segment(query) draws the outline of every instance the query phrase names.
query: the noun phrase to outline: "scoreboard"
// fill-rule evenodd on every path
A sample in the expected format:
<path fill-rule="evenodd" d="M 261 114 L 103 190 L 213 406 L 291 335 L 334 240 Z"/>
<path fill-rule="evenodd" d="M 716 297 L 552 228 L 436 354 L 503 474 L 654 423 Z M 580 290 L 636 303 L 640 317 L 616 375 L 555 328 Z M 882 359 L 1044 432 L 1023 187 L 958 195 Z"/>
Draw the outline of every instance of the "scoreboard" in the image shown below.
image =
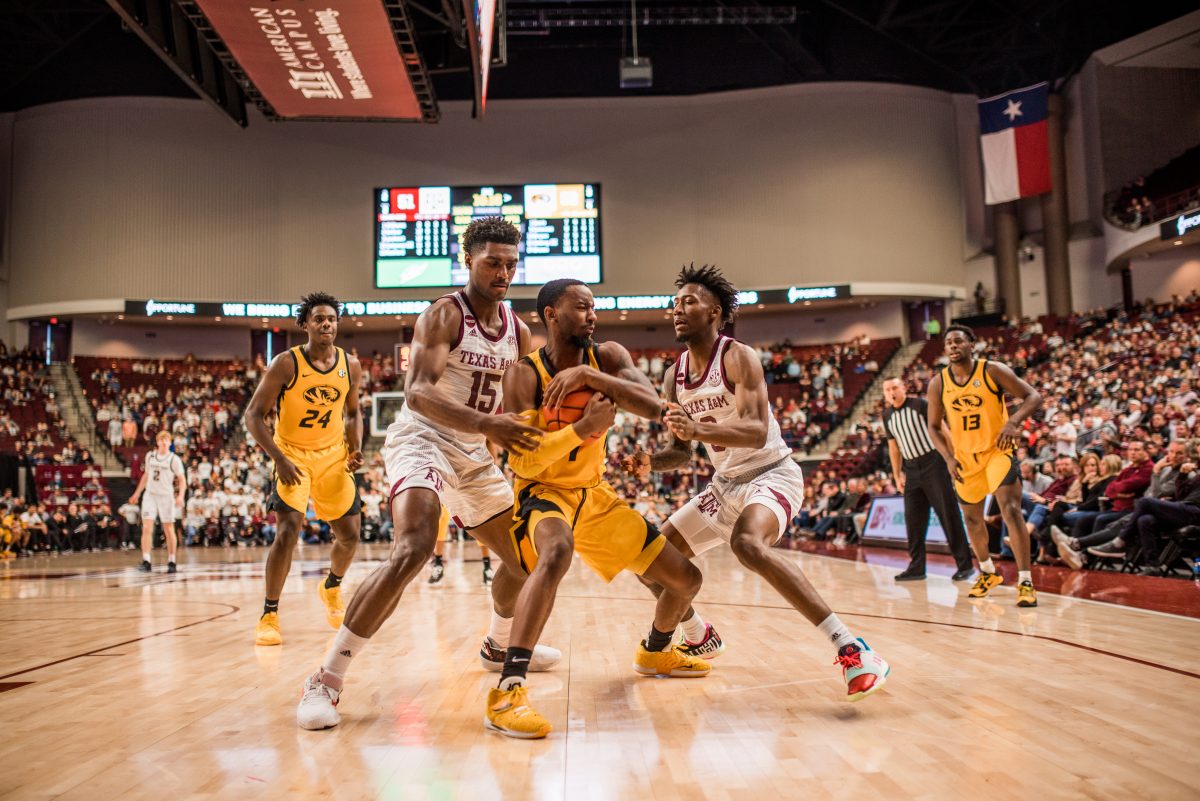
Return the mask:
<path fill-rule="evenodd" d="M 600 184 L 545 184 L 465 186 L 390 187 L 375 189 L 375 287 L 383 288 L 445 287 L 466 285 L 467 275 L 461 244 L 466 227 L 476 218 L 501 216 L 520 228 L 522 238 L 514 284 L 540 285 L 555 278 L 575 278 L 592 285 L 602 281 L 600 241 Z"/>

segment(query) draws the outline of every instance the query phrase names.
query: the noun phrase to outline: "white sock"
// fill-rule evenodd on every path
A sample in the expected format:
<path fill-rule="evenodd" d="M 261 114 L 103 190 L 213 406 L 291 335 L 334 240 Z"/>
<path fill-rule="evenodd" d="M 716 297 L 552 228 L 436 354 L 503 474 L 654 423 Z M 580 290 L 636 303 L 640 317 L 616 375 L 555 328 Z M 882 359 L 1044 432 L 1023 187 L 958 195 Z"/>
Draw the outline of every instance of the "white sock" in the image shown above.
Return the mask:
<path fill-rule="evenodd" d="M 143 552 L 143 560 L 147 562 L 151 562 L 151 554 L 148 552 Z"/>
<path fill-rule="evenodd" d="M 980 560 L 980 568 L 983 572 L 990 573 L 995 573 L 996 571 L 993 561 L 990 557 L 985 560 Z"/>
<path fill-rule="evenodd" d="M 1018 571 L 1018 584 L 1026 582 L 1032 583 L 1031 571 Z"/>
<path fill-rule="evenodd" d="M 168 557 L 168 562 L 172 564 L 176 563 L 176 557 L 172 555 Z"/>
<path fill-rule="evenodd" d="M 698 613 L 693 608 L 693 613 L 690 618 L 681 621 L 685 641 L 692 644 L 697 644 L 703 641 L 707 630 L 707 626 L 705 622 Z"/>
<path fill-rule="evenodd" d="M 509 643 L 513 618 L 505 618 L 501 616 L 493 608 L 492 612 L 490 626 L 487 636 L 498 649 L 502 650 L 506 650 Z"/>
<path fill-rule="evenodd" d="M 323 663 L 322 667 L 325 672 L 333 675 L 339 679 L 343 678 L 353 658 L 365 647 L 369 638 L 361 637 L 353 633 L 343 624 L 336 634 L 332 646 Z"/>
<path fill-rule="evenodd" d="M 855 638 L 836 614 L 832 613 L 818 625 L 819 631 L 828 637 L 838 649 L 855 642 Z"/>

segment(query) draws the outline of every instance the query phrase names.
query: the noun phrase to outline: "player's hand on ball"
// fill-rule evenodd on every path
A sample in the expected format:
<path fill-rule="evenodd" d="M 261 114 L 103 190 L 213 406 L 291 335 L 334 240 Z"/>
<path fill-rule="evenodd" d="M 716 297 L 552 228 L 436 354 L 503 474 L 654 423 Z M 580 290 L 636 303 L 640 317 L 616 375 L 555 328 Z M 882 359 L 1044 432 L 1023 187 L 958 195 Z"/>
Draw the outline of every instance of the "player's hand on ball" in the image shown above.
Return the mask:
<path fill-rule="evenodd" d="M 356 450 L 349 453 L 348 454 L 346 462 L 348 471 L 354 473 L 364 465 L 364 459 L 361 450 Z"/>
<path fill-rule="evenodd" d="M 689 440 L 695 439 L 695 421 L 677 404 L 669 404 L 663 419 L 670 430 L 678 439 Z"/>
<path fill-rule="evenodd" d="M 520 454 L 531 452 L 536 448 L 544 432 L 537 428 L 527 425 L 525 419 L 517 414 L 507 413 L 490 417 L 484 435 L 507 451 Z"/>
<path fill-rule="evenodd" d="M 581 417 L 574 425 L 577 435 L 584 439 L 595 434 L 601 433 L 613 425 L 615 419 L 616 407 L 612 400 L 596 392 L 588 401 Z"/>
<path fill-rule="evenodd" d="M 579 365 L 557 372 L 547 386 L 543 396 L 543 403 L 545 407 L 555 408 L 561 405 L 564 398 L 572 391 L 588 386 L 587 379 L 590 373 L 594 372 L 590 365 Z"/>
<path fill-rule="evenodd" d="M 276 479 L 282 484 L 286 486 L 300 485 L 302 478 L 301 473 L 297 467 L 285 457 L 276 460 L 275 465 Z"/>

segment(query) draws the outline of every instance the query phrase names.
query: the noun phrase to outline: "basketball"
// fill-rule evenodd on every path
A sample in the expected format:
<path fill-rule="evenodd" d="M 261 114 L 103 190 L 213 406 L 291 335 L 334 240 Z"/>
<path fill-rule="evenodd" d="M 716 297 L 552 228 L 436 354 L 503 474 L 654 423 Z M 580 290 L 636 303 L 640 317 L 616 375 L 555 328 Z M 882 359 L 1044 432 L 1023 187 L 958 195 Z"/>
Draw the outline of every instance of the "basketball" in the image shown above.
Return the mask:
<path fill-rule="evenodd" d="M 583 415 L 583 411 L 589 399 L 596 391 L 588 387 L 583 387 L 569 393 L 564 397 L 560 406 L 556 408 L 543 406 L 540 411 L 547 425 L 549 431 L 557 431 L 579 420 Z M 584 442 L 593 442 L 601 437 L 599 433 L 585 439 Z"/>

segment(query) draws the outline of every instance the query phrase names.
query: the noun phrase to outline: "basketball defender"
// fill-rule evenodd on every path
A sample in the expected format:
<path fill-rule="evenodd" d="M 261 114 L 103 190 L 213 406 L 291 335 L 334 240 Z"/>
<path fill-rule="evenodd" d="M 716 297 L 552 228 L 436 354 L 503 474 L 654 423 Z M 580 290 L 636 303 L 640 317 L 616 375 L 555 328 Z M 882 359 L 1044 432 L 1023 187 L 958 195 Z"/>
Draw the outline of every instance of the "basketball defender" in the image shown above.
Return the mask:
<path fill-rule="evenodd" d="M 335 345 L 341 306 L 330 294 L 316 292 L 302 298 L 296 324 L 307 332 L 308 342 L 275 356 L 250 401 L 244 418 L 248 431 L 274 462 L 274 487 L 267 506 L 277 514 L 277 532 L 266 561 L 264 610 L 255 630 L 255 645 L 272 646 L 283 643 L 277 609 L 299 533 L 303 528 L 310 497 L 317 517 L 329 523 L 334 536 L 329 572 L 318 588 L 330 627 L 339 628 L 345 611 L 339 586 L 352 561 L 359 539 L 361 518 L 359 497 L 354 473 L 363 463 L 361 448 L 363 424 L 359 406 L 361 371 L 359 360 Z M 277 411 L 274 434 L 269 428 L 268 416 Z"/>
<path fill-rule="evenodd" d="M 485 669 L 498 671 L 504 663 L 516 598 L 524 575 L 507 533 L 513 505 L 512 488 L 487 449 L 489 440 L 517 455 L 535 447 L 542 432 L 512 414 L 502 413 L 502 376 L 505 369 L 530 349 L 530 331 L 503 302 L 518 263 L 519 229 L 499 217 L 474 220 L 463 233 L 462 250 L 469 275 L 466 288 L 438 299 L 418 317 L 406 380 L 406 405 L 387 433 L 383 454 L 391 487 L 389 506 L 394 524 L 394 543 L 388 561 L 373 572 L 358 589 L 322 666 L 306 680 L 297 713 L 297 725 L 308 730 L 335 727 L 341 719 L 336 709 L 350 663 L 394 611 L 406 586 L 420 573 L 433 551 L 443 505 L 481 544 L 486 545 L 503 560 L 492 581 L 493 611 L 491 626 L 479 656 Z M 531 669 L 548 670 L 562 658 L 557 650 L 538 645 Z"/>
<path fill-rule="evenodd" d="M 138 568 L 142 572 L 150 572 L 155 519 L 159 520 L 162 524 L 168 555 L 167 573 L 177 573 L 176 556 L 177 545 L 175 529 L 175 521 L 179 511 L 183 508 L 186 485 L 186 474 L 181 458 L 170 450 L 172 438 L 168 431 L 160 430 L 156 436 L 156 448 L 147 454 L 142 475 L 136 488 L 128 502 L 136 504 L 141 496 L 142 536 L 142 561 Z"/>
<path fill-rule="evenodd" d="M 625 503 L 605 480 L 605 438 L 618 406 L 642 417 L 657 416 L 661 402 L 644 374 L 636 368 L 625 348 L 614 342 L 596 344 L 591 340 L 596 318 L 592 292 L 582 281 L 561 278 L 546 284 L 538 293 L 538 311 L 549 333 L 546 346 L 522 358 L 504 374 L 505 405 L 546 432 L 534 449 L 510 454 L 509 465 L 516 474 L 512 540 L 528 577 L 518 597 L 511 640 L 498 687 L 489 692 L 484 725 L 508 736 L 526 739 L 544 738 L 552 728 L 548 721 L 529 706 L 525 682 L 533 648 L 553 608 L 558 586 L 572 563 L 572 551 L 607 582 L 626 569 L 663 586 L 649 635 L 637 649 L 633 668 L 640 674 L 676 677 L 701 677 L 710 672 L 707 662 L 670 648 L 671 636 L 701 584 L 701 574 L 652 525 Z M 548 419 L 570 394 L 585 388 L 594 391 L 576 421 L 552 431 Z"/>
<path fill-rule="evenodd" d="M 1029 534 L 1021 512 L 1021 490 L 1018 467 L 1014 454 L 1020 435 L 1019 425 L 1041 406 L 1041 395 L 1003 363 L 973 357 L 974 331 L 963 325 L 951 325 L 945 330 L 944 345 L 949 364 L 931 379 L 927 390 L 929 434 L 934 445 L 943 455 L 954 481 L 971 545 L 980 563 L 981 573 L 968 593 L 971 598 L 982 598 L 1003 581 L 989 555 L 987 530 L 984 521 L 984 505 L 987 495 L 994 494 L 1007 528 L 1018 571 L 1018 607 L 1037 607 L 1037 595 L 1032 582 Z M 1005 392 L 1022 402 L 1010 416 L 1004 402 Z M 949 425 L 949 442 L 942 430 L 943 417 Z"/>
<path fill-rule="evenodd" d="M 831 640 L 837 651 L 834 664 L 842 666 L 849 701 L 858 701 L 882 688 L 890 671 L 889 664 L 849 631 L 809 582 L 794 560 L 771 547 L 782 537 L 804 498 L 804 480 L 770 408 L 762 366 L 753 348 L 719 333 L 736 316 L 737 291 L 715 266 L 684 267 L 677 276 L 673 318 L 677 341 L 687 344 L 663 388 L 668 406 L 664 418 L 673 437 L 671 446 L 648 457 L 636 455 L 640 475 L 683 467 L 690 459 L 693 441 L 703 442 L 716 472 L 711 484 L 669 518 L 662 532 L 689 559 L 726 542 L 743 566 L 764 578 L 782 597 Z M 692 642 L 686 625 L 681 651 L 688 653 L 720 652 L 724 645 L 690 608 L 687 621 L 704 637 Z"/>

